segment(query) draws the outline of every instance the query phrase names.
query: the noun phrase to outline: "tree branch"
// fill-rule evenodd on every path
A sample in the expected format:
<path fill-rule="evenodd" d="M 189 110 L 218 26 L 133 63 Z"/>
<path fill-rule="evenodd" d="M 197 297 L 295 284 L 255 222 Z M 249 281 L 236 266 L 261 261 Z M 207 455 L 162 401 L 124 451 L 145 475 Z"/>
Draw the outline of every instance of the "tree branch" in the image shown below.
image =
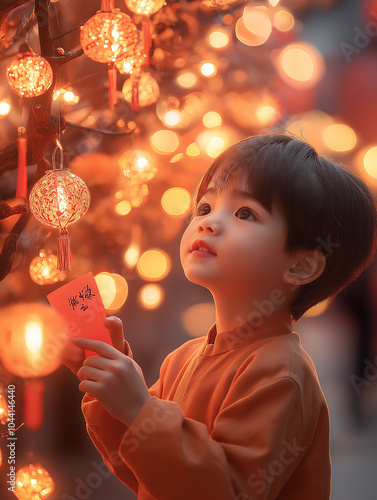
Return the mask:
<path fill-rule="evenodd" d="M 66 126 L 82 129 L 92 132 L 100 133 L 105 135 L 120 136 L 129 135 L 133 133 L 133 130 L 130 129 L 126 131 L 109 131 L 109 130 L 93 128 L 84 126 L 69 122 L 66 122 Z"/>

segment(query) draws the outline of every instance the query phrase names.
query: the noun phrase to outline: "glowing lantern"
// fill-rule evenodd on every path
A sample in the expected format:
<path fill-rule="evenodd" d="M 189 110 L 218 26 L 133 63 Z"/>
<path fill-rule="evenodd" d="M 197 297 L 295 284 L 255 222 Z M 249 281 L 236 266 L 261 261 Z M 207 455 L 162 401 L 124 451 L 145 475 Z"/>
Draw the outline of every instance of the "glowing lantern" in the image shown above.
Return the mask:
<path fill-rule="evenodd" d="M 122 55 L 115 61 L 115 66 L 121 74 L 136 74 L 141 71 L 141 69 L 145 63 L 145 58 L 146 60 L 145 53 L 141 49 L 136 46 L 128 49 L 124 57 Z"/>
<path fill-rule="evenodd" d="M 153 178 L 157 170 L 156 162 L 149 152 L 140 148 L 136 148 L 129 150 L 122 154 L 118 161 L 119 164 L 122 169 L 125 176 L 131 179 L 136 178 L 140 181 L 146 182 Z"/>
<path fill-rule="evenodd" d="M 43 500 L 49 496 L 54 490 L 55 484 L 48 472 L 39 464 L 30 464 L 16 471 L 15 482 L 15 496 L 20 500 L 27 500 L 31 499 L 36 500 Z"/>
<path fill-rule="evenodd" d="M 40 56 L 29 52 L 24 52 L 16 55 L 11 61 L 6 70 L 6 77 L 11 90 L 20 96 L 25 97 L 36 97 L 46 92 L 52 84 L 53 80 L 53 72 L 51 67 L 47 60 Z"/>
<path fill-rule="evenodd" d="M 36 219 L 43 224 L 49 227 L 59 229 L 58 248 L 58 270 L 72 270 L 71 259 L 70 242 L 67 229 L 67 226 L 79 220 L 88 210 L 90 203 L 90 192 L 85 183 L 81 178 L 73 174 L 68 170 L 58 169 L 47 171 L 45 175 L 34 185 L 29 197 L 30 210 Z"/>
<path fill-rule="evenodd" d="M 127 102 L 131 103 L 131 109 L 136 110 L 140 107 L 148 106 L 154 103 L 158 100 L 160 92 L 158 82 L 148 73 L 142 73 L 139 75 L 133 75 L 125 81 L 122 90 L 123 96 Z"/>
<path fill-rule="evenodd" d="M 137 28 L 130 16 L 116 9 L 111 11 L 99 11 L 86 22 L 82 27 L 80 34 L 80 44 L 86 56 L 91 59 L 97 62 L 109 64 L 109 99 L 110 107 L 112 110 L 116 99 L 116 71 L 113 65 L 117 58 L 122 54 L 126 54 L 129 49 L 132 50 L 137 44 Z"/>
<path fill-rule="evenodd" d="M 61 363 L 63 350 L 66 344 L 65 321 L 58 313 L 45 304 L 33 303 L 20 303 L 8 307 L 0 312 L 0 320 L 2 327 L 0 334 L 0 359 L 5 369 L 16 376 L 30 378 L 24 388 L 24 421 L 26 426 L 34 430 L 39 429 L 43 421 L 43 400 L 45 384 L 36 378 L 50 374 L 58 368 Z"/>
<path fill-rule="evenodd" d="M 5 425 L 7 423 L 8 419 L 8 406 L 6 397 L 5 393 L 0 392 L 0 423 L 1 425 Z"/>
<path fill-rule="evenodd" d="M 0 334 L 0 358 L 6 370 L 19 377 L 40 377 L 50 374 L 60 366 L 61 362 L 62 350 L 66 343 L 65 322 L 51 307 L 44 304 L 34 303 L 20 303 L 3 309 L 0 313 L 2 327 Z"/>
<path fill-rule="evenodd" d="M 30 276 L 32 280 L 36 283 L 40 285 L 46 285 L 53 284 L 57 282 L 65 280 L 66 276 L 65 272 L 59 270 L 57 266 L 57 258 L 55 254 L 49 253 L 47 254 L 45 249 L 41 249 L 38 256 L 33 259 L 30 264 L 29 271 Z"/>
<path fill-rule="evenodd" d="M 165 4 L 165 0 L 125 0 L 125 4 L 130 11 L 136 14 L 147 16 L 151 15 L 155 13 L 162 8 Z M 144 49 L 146 60 L 145 59 L 146 65 L 149 65 L 149 52 L 151 44 L 150 31 L 150 21 L 148 16 L 143 22 L 143 41 Z"/>

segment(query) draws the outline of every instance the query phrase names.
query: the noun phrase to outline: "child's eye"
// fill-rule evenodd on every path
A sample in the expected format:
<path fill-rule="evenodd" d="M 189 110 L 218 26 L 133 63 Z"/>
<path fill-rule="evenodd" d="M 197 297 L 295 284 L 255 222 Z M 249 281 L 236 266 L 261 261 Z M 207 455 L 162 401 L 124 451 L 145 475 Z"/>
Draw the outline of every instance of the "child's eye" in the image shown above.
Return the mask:
<path fill-rule="evenodd" d="M 241 207 L 243 208 L 238 209 L 236 213 L 235 214 L 236 217 L 242 220 L 256 220 L 256 216 L 254 212 L 250 208 L 246 207 Z"/>
<path fill-rule="evenodd" d="M 211 208 L 209 204 L 207 203 L 201 203 L 196 207 L 195 214 L 197 216 L 203 216 L 207 215 L 211 212 Z"/>

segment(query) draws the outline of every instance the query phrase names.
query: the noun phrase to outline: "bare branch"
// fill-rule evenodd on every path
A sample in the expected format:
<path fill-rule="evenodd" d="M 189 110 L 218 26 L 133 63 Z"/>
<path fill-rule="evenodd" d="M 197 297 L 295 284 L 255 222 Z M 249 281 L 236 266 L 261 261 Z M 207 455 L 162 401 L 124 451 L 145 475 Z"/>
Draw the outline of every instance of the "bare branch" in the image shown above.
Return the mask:
<path fill-rule="evenodd" d="M 129 135 L 133 133 L 133 130 L 130 129 L 126 131 L 109 131 L 109 130 L 93 128 L 80 125 L 69 122 L 66 122 L 66 126 L 77 128 L 99 133 L 106 135 L 119 136 Z"/>

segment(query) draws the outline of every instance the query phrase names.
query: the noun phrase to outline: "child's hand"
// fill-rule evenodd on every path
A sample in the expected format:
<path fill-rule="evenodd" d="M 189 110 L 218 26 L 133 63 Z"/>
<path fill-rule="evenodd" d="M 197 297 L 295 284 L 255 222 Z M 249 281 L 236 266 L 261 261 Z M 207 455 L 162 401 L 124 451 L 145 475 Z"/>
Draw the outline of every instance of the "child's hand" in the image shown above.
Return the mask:
<path fill-rule="evenodd" d="M 74 343 L 74 339 L 72 337 L 68 337 L 68 341 L 63 351 L 63 356 L 62 363 L 66 365 L 76 376 L 78 371 L 82 367 L 85 357 L 85 351 Z"/>
<path fill-rule="evenodd" d="M 129 426 L 144 404 L 150 397 L 147 386 L 142 376 L 141 368 L 130 358 L 113 347 L 108 345 L 104 342 L 80 338 L 75 338 L 74 342 L 78 347 L 96 352 L 99 356 L 93 356 L 86 359 L 76 374 L 80 380 L 79 389 L 100 402 L 113 417 Z"/>

